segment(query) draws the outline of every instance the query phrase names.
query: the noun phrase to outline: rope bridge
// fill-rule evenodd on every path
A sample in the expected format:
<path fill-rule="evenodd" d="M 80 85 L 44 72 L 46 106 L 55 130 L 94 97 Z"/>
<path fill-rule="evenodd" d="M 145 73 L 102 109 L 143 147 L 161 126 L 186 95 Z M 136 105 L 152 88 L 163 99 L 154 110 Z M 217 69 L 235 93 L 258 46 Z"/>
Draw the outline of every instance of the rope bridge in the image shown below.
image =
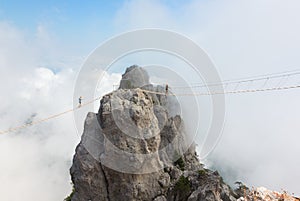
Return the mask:
<path fill-rule="evenodd" d="M 292 84 L 287 85 L 291 80 L 300 75 L 300 71 L 294 71 L 290 72 L 286 72 L 278 74 L 273 74 L 241 79 L 235 80 L 229 80 L 218 83 L 210 83 L 205 85 L 203 84 L 195 83 L 188 86 L 173 86 L 169 88 L 173 91 L 180 90 L 184 92 L 173 92 L 169 93 L 168 89 L 164 92 L 153 91 L 142 89 L 138 89 L 143 92 L 153 94 L 169 96 L 205 96 L 225 94 L 235 94 L 250 93 L 272 91 L 280 91 L 292 89 L 296 89 L 300 88 L 300 78 L 295 79 Z M 101 97 L 97 97 L 76 107 L 57 114 L 52 115 L 46 118 L 30 122 L 23 125 L 11 128 L 6 130 L 0 131 L 0 134 L 5 134 L 18 131 L 37 124 L 48 121 L 50 120 L 82 108 L 83 107 L 93 103 L 96 101 L 101 99 Z M 208 88 L 212 88 L 215 87 L 221 87 L 225 90 L 219 91 L 207 91 Z M 186 93 L 187 89 L 197 89 L 198 92 L 192 92 Z M 260 83 L 260 87 L 252 88 L 250 86 L 256 83 Z M 206 89 L 206 91 L 199 92 L 201 88 Z M 229 91 L 230 86 L 232 88 Z M 114 87 L 118 85 L 113 85 Z M 243 87 L 245 85 L 248 87 Z"/>

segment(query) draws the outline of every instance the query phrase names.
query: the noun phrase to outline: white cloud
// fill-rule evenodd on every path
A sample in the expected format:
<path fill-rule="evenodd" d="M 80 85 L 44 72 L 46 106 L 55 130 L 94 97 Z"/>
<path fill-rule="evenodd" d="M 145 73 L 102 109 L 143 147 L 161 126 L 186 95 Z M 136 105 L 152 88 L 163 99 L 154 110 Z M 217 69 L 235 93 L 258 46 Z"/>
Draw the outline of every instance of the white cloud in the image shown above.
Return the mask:
<path fill-rule="evenodd" d="M 150 28 L 157 27 L 157 25 L 166 27 L 171 28 L 175 25 L 172 17 L 172 13 L 170 9 L 159 1 L 156 0 L 152 1 L 135 0 L 133 1 L 125 1 L 121 9 L 117 11 L 115 19 L 115 26 L 117 30 L 122 30 L 122 31 L 130 29 L 146 28 Z"/>
<path fill-rule="evenodd" d="M 0 152 L 2 161 L 0 169 L 1 185 L 0 192 L 2 200 L 35 200 L 38 196 L 44 200 L 61 200 L 70 189 L 68 170 L 74 147 L 77 141 L 71 115 L 67 115 L 59 120 L 54 120 L 50 122 L 25 129 L 18 132 L 0 136 Z M 26 35 L 9 23 L 1 22 L 0 27 L 1 58 L 0 60 L 1 82 L 0 89 L 2 94 L 0 98 L 1 103 L 0 108 L 1 130 L 5 130 L 11 127 L 22 125 L 32 117 L 32 120 L 43 118 L 54 112 L 64 110 L 70 106 L 72 102 L 72 86 L 75 73 L 70 67 L 55 73 L 50 69 L 45 67 L 40 67 L 40 55 L 36 52 L 44 50 L 48 46 L 39 46 L 45 39 L 39 38 L 37 43 L 36 38 L 32 39 L 26 36 Z M 52 39 L 47 38 L 47 43 Z"/>
<path fill-rule="evenodd" d="M 125 2 L 123 7 L 116 12 L 116 18 L 112 20 L 117 31 L 122 31 L 148 27 L 171 29 L 187 35 L 208 51 L 224 79 L 229 79 L 295 69 L 300 66 L 298 55 L 300 51 L 299 1 L 295 0 L 211 1 L 191 1 L 185 4 L 175 4 L 171 7 L 161 1 L 146 1 L 134 0 Z M 294 91 L 228 96 L 227 101 L 227 121 L 223 137 L 209 162 L 214 164 L 224 173 L 227 180 L 232 181 L 236 179 L 242 180 L 250 185 L 262 185 L 279 190 L 283 188 L 296 193 L 300 176 L 297 168 L 300 164 L 299 158 L 300 150 L 298 145 L 299 139 L 298 133 L 300 113 L 298 103 L 299 91 Z M 77 50 L 70 50 L 50 32 L 46 25 L 40 24 L 34 37 L 27 35 L 10 23 L 0 21 L 0 65 L 1 85 L 0 108 L 1 130 L 24 123 L 35 113 L 34 119 L 39 119 L 69 109 L 72 105 L 73 88 L 76 74 L 84 59 L 70 56 Z M 11 200 L 35 200 L 39 197 L 46 201 L 62 200 L 70 190 L 68 171 L 75 148 L 78 141 L 72 115 L 67 115 L 13 134 L 0 136 L 0 156 L 2 160 L 0 168 L 0 181 L 6 181 L 0 184 L 1 200 Z M 105 77 L 111 84 L 107 84 L 98 93 L 107 91 L 120 78 L 119 74 Z"/>
<path fill-rule="evenodd" d="M 123 7 L 121 15 L 117 15 L 116 21 L 122 21 L 122 30 L 128 30 L 138 28 L 158 28 L 171 29 L 187 35 L 207 51 L 214 61 L 223 79 L 231 79 L 299 69 L 300 63 L 297 55 L 300 50 L 300 38 L 299 17 L 300 2 L 296 0 L 281 1 L 283 0 L 225 1 L 190 1 L 186 4 L 182 4 L 172 9 L 162 2 L 142 1 L 132 0 Z M 207 163 L 212 163 L 225 174 L 226 179 L 231 182 L 236 179 L 241 180 L 250 185 L 263 185 L 278 190 L 283 188 L 296 193 L 300 177 L 296 168 L 300 166 L 299 154 L 300 149 L 297 145 L 299 138 L 298 132 L 300 128 L 297 122 L 300 113 L 298 104 L 300 95 L 298 90 L 253 94 L 235 95 L 228 95 L 227 100 L 227 119 L 224 133 L 219 145 Z M 149 22 L 149 18 L 156 22 Z M 158 16 L 163 16 L 161 20 Z"/>
<path fill-rule="evenodd" d="M 67 53 L 60 55 L 57 53 L 63 53 L 61 49 L 61 45 L 56 46 L 55 41 L 45 29 L 38 27 L 37 34 L 34 38 L 29 37 L 10 23 L 0 22 L 0 50 L 1 56 L 0 61 L 1 83 L 0 88 L 1 92 L 0 101 L 0 117 L 1 121 L 0 130 L 5 130 L 13 127 L 22 125 L 26 122 L 31 121 L 35 121 L 67 110 L 72 108 L 73 94 L 73 89 L 79 67 L 83 61 L 80 58 L 64 57 Z M 69 194 L 71 190 L 69 170 L 76 145 L 79 141 L 73 119 L 72 112 L 58 118 L 12 133 L 0 135 L 0 156 L 1 160 L 0 173 L 0 178 L 1 182 L 0 187 L 1 200 L 15 201 L 20 200 L 29 201 L 39 199 L 47 201 L 61 200 Z M 107 75 L 107 79 L 114 81 Z"/>

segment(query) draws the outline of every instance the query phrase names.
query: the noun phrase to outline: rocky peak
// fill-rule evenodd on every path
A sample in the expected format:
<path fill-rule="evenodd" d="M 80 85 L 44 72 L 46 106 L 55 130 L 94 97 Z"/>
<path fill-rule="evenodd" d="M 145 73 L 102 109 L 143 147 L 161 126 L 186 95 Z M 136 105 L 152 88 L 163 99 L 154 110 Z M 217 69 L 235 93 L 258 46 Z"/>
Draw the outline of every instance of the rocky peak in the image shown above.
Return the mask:
<path fill-rule="evenodd" d="M 135 65 L 128 67 L 123 75 L 121 80 L 119 89 L 128 89 L 139 88 L 150 84 L 149 80 L 149 76 L 146 70 L 136 65 Z"/>
<path fill-rule="evenodd" d="M 184 121 L 176 110 L 179 106 L 178 101 L 171 96 L 147 92 L 164 92 L 164 86 L 154 86 L 149 83 L 149 76 L 143 68 L 136 66 L 130 66 L 123 75 L 119 89 L 103 96 L 98 113 L 89 113 L 85 121 L 84 130 L 81 140 L 77 147 L 70 172 L 74 186 L 74 190 L 68 200 L 75 201 L 152 201 L 200 201 L 204 200 L 231 201 L 244 199 L 226 184 L 218 173 L 204 168 L 197 156 L 194 144 L 189 142 L 184 127 Z"/>

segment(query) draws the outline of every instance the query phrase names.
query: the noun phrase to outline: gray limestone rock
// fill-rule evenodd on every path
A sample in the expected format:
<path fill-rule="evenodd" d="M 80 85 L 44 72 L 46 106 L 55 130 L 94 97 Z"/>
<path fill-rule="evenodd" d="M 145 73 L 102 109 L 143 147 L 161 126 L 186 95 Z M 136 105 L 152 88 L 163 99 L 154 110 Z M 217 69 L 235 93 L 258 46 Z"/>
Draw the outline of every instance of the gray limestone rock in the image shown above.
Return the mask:
<path fill-rule="evenodd" d="M 235 200 L 229 186 L 224 183 L 219 175 L 209 170 L 204 170 L 197 156 L 194 145 L 188 142 L 183 120 L 180 115 L 180 106 L 175 97 L 161 94 L 164 90 L 163 86 L 154 86 L 149 83 L 149 76 L 143 68 L 136 66 L 128 68 L 122 78 L 119 89 L 106 95 L 102 99 L 98 114 L 90 113 L 87 116 L 81 141 L 77 147 L 70 172 L 75 191 L 70 200 L 75 201 L 184 201 L 216 200 L 231 201 Z M 150 93 L 144 90 L 160 92 L 160 94 Z"/>
<path fill-rule="evenodd" d="M 149 76 L 147 72 L 142 68 L 136 65 L 133 65 L 126 69 L 126 72 L 122 75 L 122 79 L 120 83 L 119 89 L 132 89 L 145 86 L 146 85 L 150 84 L 149 80 Z"/>

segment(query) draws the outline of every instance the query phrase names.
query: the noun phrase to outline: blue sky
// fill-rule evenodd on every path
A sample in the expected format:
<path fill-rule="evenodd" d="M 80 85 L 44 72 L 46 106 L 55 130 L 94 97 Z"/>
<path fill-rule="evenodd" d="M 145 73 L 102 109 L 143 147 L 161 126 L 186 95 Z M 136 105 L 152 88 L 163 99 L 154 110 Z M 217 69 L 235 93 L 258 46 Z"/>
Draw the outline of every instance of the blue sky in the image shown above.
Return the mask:
<path fill-rule="evenodd" d="M 2 19 L 11 23 L 29 35 L 29 37 L 35 34 L 38 26 L 43 26 L 47 31 L 57 42 L 70 47 L 69 49 L 73 49 L 72 54 L 88 54 L 93 48 L 104 40 L 116 33 L 114 21 L 116 13 L 122 6 L 124 2 L 119 0 L 113 1 L 106 0 L 104 1 L 6 1 L 1 3 L 1 19 Z"/>
<path fill-rule="evenodd" d="M 12 21 L 19 26 L 29 28 L 34 28 L 37 24 L 42 23 L 53 23 L 54 26 L 61 29 L 66 22 L 69 25 L 74 26 L 78 23 L 79 26 L 92 18 L 99 17 L 106 21 L 112 17 L 117 9 L 122 5 L 122 1 L 107 1 L 109 0 L 101 1 L 57 1 L 17 1 L 14 0 L 10 1 L 1 1 L 1 19 L 6 20 Z"/>
<path fill-rule="evenodd" d="M 67 43 L 74 43 L 75 41 L 84 39 L 88 41 L 95 38 L 103 40 L 112 36 L 112 34 L 117 34 L 119 31 L 115 24 L 116 13 L 125 5 L 131 1 L 114 0 L 114 1 L 105 0 L 101 1 L 94 0 L 88 1 L 70 1 L 72 0 L 64 1 L 55 0 L 51 1 L 19 1 L 15 0 L 9 1 L 0 0 L 0 19 L 11 23 L 29 34 L 34 34 L 38 25 L 42 25 L 46 27 L 49 32 L 57 36 L 61 40 Z M 180 8 L 182 4 L 188 2 L 183 0 L 175 1 L 165 0 L 163 1 L 156 1 L 172 10 L 173 13 Z"/>

